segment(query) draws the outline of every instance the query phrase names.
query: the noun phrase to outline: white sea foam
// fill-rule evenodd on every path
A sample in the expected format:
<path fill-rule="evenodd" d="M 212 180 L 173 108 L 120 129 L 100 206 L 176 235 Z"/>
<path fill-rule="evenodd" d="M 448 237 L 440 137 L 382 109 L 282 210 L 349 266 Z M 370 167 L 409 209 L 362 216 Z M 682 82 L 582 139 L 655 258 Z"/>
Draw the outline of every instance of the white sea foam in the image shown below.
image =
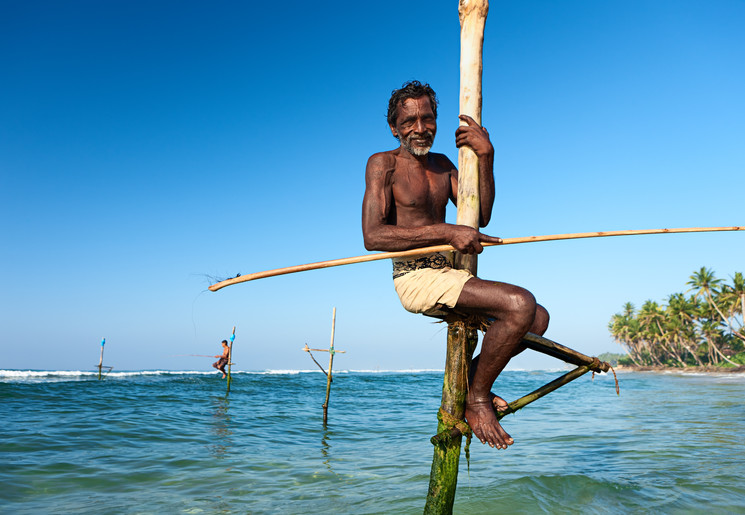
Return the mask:
<path fill-rule="evenodd" d="M 99 372 L 94 370 L 16 370 L 6 369 L 0 371 L 0 381 L 38 381 L 83 380 L 97 379 Z M 211 376 L 217 373 L 213 370 L 145 370 L 123 371 L 112 370 L 111 372 L 104 371 L 103 375 L 108 378 L 126 378 L 130 377 L 186 375 L 199 376 Z M 412 369 L 342 369 L 334 370 L 334 375 L 357 374 L 441 374 L 445 371 L 441 369 L 420 368 L 422 369 L 410 368 Z M 323 374 L 320 369 L 271 369 L 247 371 L 235 369 L 231 372 L 235 375 L 288 375 L 311 374 Z M 566 372 L 567 368 L 557 368 L 555 369 L 529 370 L 517 369 L 507 370 L 504 372 L 549 373 L 559 373 Z"/>

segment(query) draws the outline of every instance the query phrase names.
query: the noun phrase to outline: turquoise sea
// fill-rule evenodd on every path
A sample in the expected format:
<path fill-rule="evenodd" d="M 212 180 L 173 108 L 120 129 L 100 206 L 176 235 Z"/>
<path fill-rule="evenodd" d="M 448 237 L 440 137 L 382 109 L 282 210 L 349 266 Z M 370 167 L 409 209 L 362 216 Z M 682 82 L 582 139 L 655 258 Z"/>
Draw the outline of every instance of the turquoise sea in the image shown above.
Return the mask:
<path fill-rule="evenodd" d="M 216 372 L 113 372 L 102 382 L 92 372 L 0 371 L 0 514 L 135 514 L 168 513 L 209 514 L 421 513 L 426 499 L 432 454 L 429 438 L 434 434 L 442 384 L 442 371 L 338 372 L 334 376 L 327 428 L 321 422 L 326 377 L 319 372 L 235 372 L 230 395 Z M 469 466 L 462 457 L 455 514 L 533 513 L 745 513 L 745 374 L 702 375 L 619 372 L 621 395 L 616 397 L 612 375 L 584 376 L 502 421 L 516 442 L 508 451 L 497 451 L 473 441 Z M 499 378 L 494 391 L 511 401 L 557 377 L 561 371 L 507 371 Z"/>

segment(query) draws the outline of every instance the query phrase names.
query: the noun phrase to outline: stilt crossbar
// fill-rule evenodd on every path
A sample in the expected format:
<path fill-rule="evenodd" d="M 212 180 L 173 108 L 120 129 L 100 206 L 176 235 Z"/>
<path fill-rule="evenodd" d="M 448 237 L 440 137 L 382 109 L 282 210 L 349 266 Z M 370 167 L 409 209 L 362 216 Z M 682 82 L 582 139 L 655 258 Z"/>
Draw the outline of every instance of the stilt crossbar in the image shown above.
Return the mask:
<path fill-rule="evenodd" d="M 508 404 L 508 409 L 497 413 L 498 420 L 509 414 L 513 413 L 553 391 L 590 371 L 597 372 L 606 372 L 613 369 L 609 363 L 600 361 L 597 357 L 590 357 L 546 338 L 528 332 L 522 341 L 528 348 L 562 360 L 571 364 L 578 365 L 576 369 L 569 372 L 528 394 Z M 436 445 L 462 435 L 462 431 L 457 427 L 452 427 L 432 437 L 431 442 Z M 618 392 L 617 380 L 616 387 Z"/>

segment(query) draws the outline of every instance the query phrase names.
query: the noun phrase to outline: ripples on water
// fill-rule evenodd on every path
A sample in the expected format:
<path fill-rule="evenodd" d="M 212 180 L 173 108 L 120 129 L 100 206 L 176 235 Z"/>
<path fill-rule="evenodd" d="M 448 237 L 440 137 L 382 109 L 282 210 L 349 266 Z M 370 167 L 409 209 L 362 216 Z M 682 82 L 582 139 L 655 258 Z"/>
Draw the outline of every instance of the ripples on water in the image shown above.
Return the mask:
<path fill-rule="evenodd" d="M 325 378 L 321 373 L 236 373 L 229 398 L 225 396 L 225 383 L 212 373 L 113 373 L 103 382 L 91 374 L 0 371 L 0 513 L 421 513 L 426 498 L 432 454 L 429 438 L 435 431 L 443 374 L 435 372 L 373 373 L 350 372 L 334 375 L 327 429 L 321 425 Z M 745 375 L 702 376 L 642 373 L 620 373 L 621 397 L 615 395 L 612 375 L 584 376 L 502 421 L 517 443 L 507 451 L 497 451 L 473 442 L 469 470 L 463 457 L 454 513 L 724 513 L 745 513 L 743 438 L 745 431 Z M 510 401 L 559 376 L 558 372 L 504 372 L 495 390 Z"/>

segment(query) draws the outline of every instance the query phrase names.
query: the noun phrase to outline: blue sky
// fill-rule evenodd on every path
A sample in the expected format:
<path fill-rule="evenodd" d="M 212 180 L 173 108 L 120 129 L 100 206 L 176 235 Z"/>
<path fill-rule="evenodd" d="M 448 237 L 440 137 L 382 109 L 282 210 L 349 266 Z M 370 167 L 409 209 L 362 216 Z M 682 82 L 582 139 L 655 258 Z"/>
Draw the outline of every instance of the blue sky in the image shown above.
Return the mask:
<path fill-rule="evenodd" d="M 402 309 L 393 289 L 387 261 L 302 273 L 233 286 L 214 293 L 206 291 L 211 279 L 364 253 L 360 225 L 365 163 L 370 154 L 397 146 L 384 122 L 389 92 L 411 78 L 431 83 L 440 99 L 438 135 L 433 148 L 458 162 L 453 135 L 458 123 L 459 29 L 456 1 L 288 2 L 281 8 L 258 2 L 31 1 L 3 3 L 0 9 L 0 264 L 5 275 L 0 295 L 0 368 L 88 369 L 97 364 L 100 338 L 107 337 L 105 362 L 119 369 L 208 369 L 212 360 L 178 355 L 219 353 L 219 343 L 236 325 L 235 361 L 245 370 L 314 368 L 302 346 L 328 347 L 333 306 L 337 308 L 336 341 L 339 369 L 441 369 L 444 363 L 445 328 Z M 487 234 L 508 237 L 606 230 L 745 225 L 742 197 L 745 186 L 745 3 L 738 1 L 570 1 L 491 2 L 484 47 L 483 120 L 495 147 L 496 204 Z M 620 350 L 607 333 L 608 320 L 627 300 L 638 305 L 685 289 L 689 274 L 704 265 L 725 279 L 744 268 L 745 236 L 742 232 L 612 238 L 488 248 L 480 259 L 480 275 L 528 287 L 553 316 L 547 336 L 590 355 Z M 546 368 L 556 361 L 526 352 L 511 363 L 513 368 Z"/>

